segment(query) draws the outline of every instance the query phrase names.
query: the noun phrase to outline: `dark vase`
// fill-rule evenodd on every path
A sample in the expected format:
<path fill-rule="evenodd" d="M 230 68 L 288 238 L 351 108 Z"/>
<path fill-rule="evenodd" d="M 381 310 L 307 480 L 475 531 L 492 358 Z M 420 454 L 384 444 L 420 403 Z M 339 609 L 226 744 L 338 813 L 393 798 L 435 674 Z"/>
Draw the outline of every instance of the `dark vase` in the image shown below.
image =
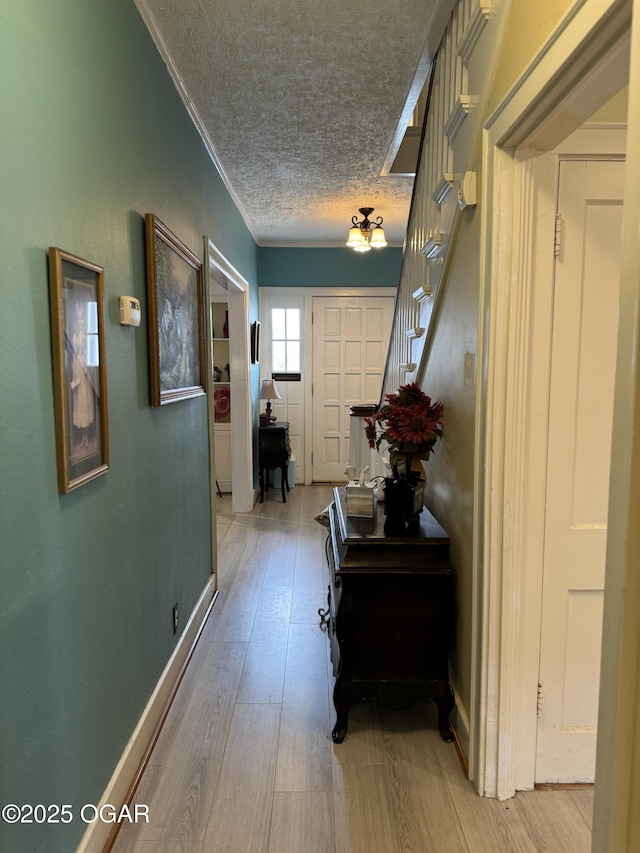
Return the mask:
<path fill-rule="evenodd" d="M 223 337 L 228 339 L 229 335 L 228 315 L 228 311 L 225 311 L 225 318 L 223 328 Z"/>
<path fill-rule="evenodd" d="M 425 481 L 409 471 L 407 478 L 385 478 L 385 488 L 384 511 L 385 516 L 384 531 L 386 535 L 391 536 L 417 535 L 420 522 L 419 517 L 423 507 Z"/>

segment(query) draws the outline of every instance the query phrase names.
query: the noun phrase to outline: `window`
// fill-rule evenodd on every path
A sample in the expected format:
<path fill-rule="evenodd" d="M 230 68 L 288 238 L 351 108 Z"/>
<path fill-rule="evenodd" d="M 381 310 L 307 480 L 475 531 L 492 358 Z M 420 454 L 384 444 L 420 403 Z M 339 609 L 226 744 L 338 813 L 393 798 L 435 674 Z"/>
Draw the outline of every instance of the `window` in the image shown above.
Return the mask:
<path fill-rule="evenodd" d="M 300 310 L 296 308 L 275 308 L 271 310 L 272 332 L 272 372 L 300 372 Z"/>

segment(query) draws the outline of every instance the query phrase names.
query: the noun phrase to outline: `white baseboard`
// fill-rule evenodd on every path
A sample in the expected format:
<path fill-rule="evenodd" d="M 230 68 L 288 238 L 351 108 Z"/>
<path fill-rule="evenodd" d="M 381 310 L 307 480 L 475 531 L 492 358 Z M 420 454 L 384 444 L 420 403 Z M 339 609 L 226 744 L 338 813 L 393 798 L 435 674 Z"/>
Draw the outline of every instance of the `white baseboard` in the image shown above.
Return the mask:
<path fill-rule="evenodd" d="M 192 646 L 201 628 L 209 607 L 215 596 L 215 575 L 211 575 L 170 658 L 157 684 L 100 800 L 99 806 L 107 803 L 119 808 L 125 801 L 130 788 L 138 772 L 146 752 Z M 75 853 L 102 853 L 114 825 L 96 821 L 89 824 Z"/>
<path fill-rule="evenodd" d="M 469 756 L 470 730 L 469 719 L 466 710 L 460 701 L 459 695 L 454 687 L 455 695 L 455 704 L 451 716 L 451 722 L 455 732 L 456 740 L 456 745 L 462 765 L 468 775 L 469 769 Z"/>

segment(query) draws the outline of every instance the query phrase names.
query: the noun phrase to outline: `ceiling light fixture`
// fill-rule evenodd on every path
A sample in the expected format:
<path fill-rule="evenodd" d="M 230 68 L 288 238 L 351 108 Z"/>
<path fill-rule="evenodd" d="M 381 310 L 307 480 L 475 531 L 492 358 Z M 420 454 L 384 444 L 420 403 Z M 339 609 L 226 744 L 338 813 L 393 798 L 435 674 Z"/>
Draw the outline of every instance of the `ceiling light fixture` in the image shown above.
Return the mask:
<path fill-rule="evenodd" d="M 361 221 L 357 221 L 357 216 L 352 216 L 352 226 L 349 232 L 348 240 L 346 245 L 356 251 L 363 252 L 369 251 L 372 248 L 381 248 L 387 245 L 382 224 L 383 220 L 380 216 L 373 222 L 369 220 L 369 216 L 373 213 L 373 208 L 364 207 L 359 209 L 359 213 L 364 217 Z"/>

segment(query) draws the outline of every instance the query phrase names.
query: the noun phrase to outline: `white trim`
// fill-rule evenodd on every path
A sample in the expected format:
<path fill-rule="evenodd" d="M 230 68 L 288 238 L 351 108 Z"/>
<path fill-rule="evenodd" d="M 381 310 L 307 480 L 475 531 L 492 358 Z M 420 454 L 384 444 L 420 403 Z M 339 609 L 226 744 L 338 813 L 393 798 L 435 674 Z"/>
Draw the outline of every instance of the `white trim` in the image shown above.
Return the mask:
<path fill-rule="evenodd" d="M 428 283 L 421 286 L 413 292 L 412 299 L 419 304 L 421 304 L 429 299 L 433 294 L 430 283 Z"/>
<path fill-rule="evenodd" d="M 612 0 L 583 0 L 575 4 L 484 125 L 490 134 L 490 144 L 513 147 L 535 147 L 539 150 L 551 150 L 592 115 L 596 109 L 624 85 L 625 54 L 629 48 L 628 34 L 632 1 L 616 2 Z M 566 117 L 570 124 L 558 121 L 557 104 L 571 100 L 572 114 Z M 614 63 L 598 86 L 592 84 L 603 63 Z M 549 124 L 559 125 L 557 130 L 549 130 Z M 579 87 L 579 99 L 573 93 Z M 623 75 L 617 70 L 621 66 Z"/>
<path fill-rule="evenodd" d="M 440 232 L 436 232 L 431 234 L 420 250 L 422 255 L 423 255 L 429 260 L 437 258 L 442 255 L 446 245 L 446 235 Z"/>
<path fill-rule="evenodd" d="M 468 115 L 477 104 L 479 98 L 466 94 L 461 94 L 455 104 L 444 126 L 443 130 L 450 143 L 454 141 Z"/>
<path fill-rule="evenodd" d="M 509 253 L 508 240 L 502 238 L 510 234 L 510 210 L 506 211 L 490 200 L 511 197 L 513 175 L 507 170 L 503 171 L 495 150 L 485 146 L 483 161 L 483 211 L 491 211 L 491 216 L 483 215 L 481 247 L 486 247 L 481 270 L 478 343 L 479 379 L 477 386 L 477 417 L 474 488 L 474 569 L 473 610 L 476 629 L 473 636 L 472 649 L 474 671 L 471 694 L 471 730 L 469 772 L 481 795 L 495 797 L 498 793 L 500 730 L 500 682 L 502 658 L 502 540 L 494 516 L 504 505 L 501 478 L 503 464 L 499 461 L 504 443 L 504 378 L 500 374 L 506 363 L 506 348 L 503 331 L 508 325 L 508 305 L 509 283 L 501 269 L 509 266 L 502 256 Z M 493 276 L 492 264 L 499 271 Z M 485 305 L 490 305 L 490 317 Z M 493 239 L 499 233 L 501 240 Z"/>
<path fill-rule="evenodd" d="M 475 647 L 480 653 L 472 687 L 472 745 L 469 768 L 481 794 L 502 798 L 511 797 L 517 788 L 533 785 L 531 769 L 535 746 L 528 698 L 536 654 L 529 635 L 535 633 L 539 577 L 530 577 L 524 566 L 537 547 L 522 538 L 540 519 L 529 518 L 527 501 L 539 484 L 527 482 L 528 470 L 521 465 L 526 453 L 532 454 L 531 440 L 517 425 L 522 423 L 525 387 L 531 380 L 535 366 L 529 351 L 532 284 L 529 274 L 533 249 L 529 243 L 532 173 L 524 155 L 516 157 L 497 146 L 514 145 L 531 138 L 532 127 L 544 125 L 547 140 L 555 137 L 546 119 L 569 94 L 577 66 L 591 77 L 597 62 L 624 61 L 622 45 L 629 8 L 603 0 L 586 0 L 568 16 L 487 123 L 484 137 L 485 211 L 492 211 L 493 220 L 484 215 L 482 244 L 487 257 L 482 267 L 479 352 L 483 368 L 478 390 L 479 429 L 477 445 L 475 573 L 478 579 L 474 612 L 479 621 Z M 573 112 L 574 127 L 586 116 Z M 601 105 L 590 100 L 586 109 L 592 111 Z M 546 113 L 536 107 L 546 104 Z"/>
<path fill-rule="evenodd" d="M 350 287 L 307 287 L 301 286 L 297 287 L 261 286 L 259 289 L 260 294 L 265 296 L 269 293 L 274 293 L 278 296 L 311 296 L 309 297 L 326 296 L 362 297 L 381 296 L 395 296 L 397 292 L 397 287 L 348 288 Z"/>
<path fill-rule="evenodd" d="M 454 173 L 450 172 L 446 172 L 443 176 L 432 194 L 432 198 L 438 205 L 442 205 L 446 200 L 453 186 L 455 178 Z"/>
<path fill-rule="evenodd" d="M 260 366 L 260 379 L 268 378 L 273 370 L 272 335 L 272 308 L 296 308 L 300 314 L 300 385 L 302 396 L 298 417 L 297 448 L 295 429 L 290 428 L 290 437 L 293 451 L 297 454 L 298 461 L 295 474 L 296 482 L 305 483 L 307 454 L 305 429 L 307 408 L 309 404 L 306 393 L 307 376 L 311 368 L 311 362 L 307 342 L 310 317 L 307 313 L 304 297 L 290 292 L 291 288 L 275 288 L 278 292 L 273 299 L 268 292 L 273 288 L 261 288 L 259 292 L 260 311 L 259 318 L 262 325 L 261 337 L 263 342 Z M 289 404 L 289 394 L 285 392 L 283 396 L 284 403 Z M 286 409 L 285 419 L 291 423 L 290 411 Z"/>
<path fill-rule="evenodd" d="M 333 287 L 259 287 L 260 318 L 266 329 L 266 312 L 273 296 L 275 300 L 289 298 L 304 298 L 303 312 L 304 334 L 303 344 L 305 369 L 303 377 L 304 385 L 304 484 L 311 485 L 312 480 L 313 417 L 312 384 L 313 373 L 312 366 L 312 341 L 313 337 L 312 320 L 313 298 L 325 296 L 334 297 L 396 297 L 398 288 L 390 287 L 355 288 Z"/>
<path fill-rule="evenodd" d="M 124 803 L 131 785 L 135 778 L 155 730 L 170 697 L 184 663 L 203 623 L 215 594 L 215 585 L 213 576 L 207 582 L 183 632 L 129 740 L 98 805 L 111 804 L 118 807 Z M 96 821 L 88 825 L 77 849 L 76 853 L 102 853 L 114 824 Z"/>
<path fill-rule="evenodd" d="M 395 130 L 380 173 L 381 178 L 395 175 L 391 170 L 401 145 L 407 133 L 408 126 L 430 72 L 433 60 L 433 55 L 427 42 L 425 44 L 421 55 L 398 122 Z"/>
<path fill-rule="evenodd" d="M 637 189 L 640 170 L 640 121 L 638 85 L 640 78 L 640 55 L 637 49 L 640 35 L 640 2 L 633 2 L 632 55 L 629 86 L 628 145 L 625 173 L 617 363 L 616 368 L 607 547 L 598 740 L 597 747 L 592 849 L 601 853 L 640 850 L 640 813 L 638 807 L 638 781 L 640 777 L 640 704 L 638 700 L 640 684 L 640 622 L 637 617 L 640 604 L 640 541 L 638 515 L 640 511 L 639 418 L 640 413 L 638 343 L 640 336 L 640 289 L 638 279 L 640 264 L 640 197 Z"/>
<path fill-rule="evenodd" d="M 415 327 L 406 330 L 406 337 L 409 341 L 413 341 L 419 339 L 424 333 L 426 328 L 420 327 Z"/>
<path fill-rule="evenodd" d="M 205 237 L 205 251 L 207 259 L 205 278 L 210 299 L 210 277 L 211 265 L 220 271 L 225 278 L 228 286 L 230 335 L 229 340 L 229 350 L 231 369 L 231 391 L 233 399 L 233 432 L 231 473 L 232 481 L 232 512 L 252 512 L 254 504 L 253 452 L 253 403 L 251 390 L 249 324 L 249 284 L 227 260 L 209 238 Z M 209 394 L 209 424 L 210 438 L 215 429 L 213 409 L 213 394 Z M 212 491 L 214 510 L 217 498 L 214 487 Z M 215 480 L 215 460 L 211 477 Z"/>
<path fill-rule="evenodd" d="M 457 54 L 464 63 L 468 63 L 476 47 L 480 37 L 486 26 L 490 18 L 495 11 L 495 7 L 482 0 L 477 0 L 477 4 L 465 29 L 458 43 L 456 50 Z"/>
<path fill-rule="evenodd" d="M 261 248 L 290 248 L 305 249 L 309 248 L 313 249 L 322 248 L 347 248 L 346 241 L 328 240 L 311 242 L 307 240 L 294 241 L 274 240 L 256 240 L 257 245 Z M 387 248 L 403 248 L 404 241 L 390 239 L 387 233 Z M 399 173 L 391 173 L 388 177 L 405 177 Z M 345 235 L 348 234 L 348 224 L 345 228 Z"/>
<path fill-rule="evenodd" d="M 456 682 L 452 678 L 452 684 L 454 692 L 455 702 L 451 717 L 451 723 L 463 754 L 468 759 L 469 753 L 470 731 L 470 721 L 463 703 L 459 701 L 459 693 Z"/>
<path fill-rule="evenodd" d="M 211 533 L 211 548 L 212 572 L 217 590 L 217 522 L 216 517 L 218 495 L 215 458 L 215 418 L 212 382 L 213 354 L 212 340 L 213 336 L 211 311 L 212 293 L 212 286 L 209 263 L 204 265 L 205 312 L 205 332 L 206 348 L 205 367 L 208 372 L 207 379 L 208 392 L 207 397 L 209 452 L 209 501 Z M 203 237 L 205 258 L 208 252 L 208 239 Z"/>

